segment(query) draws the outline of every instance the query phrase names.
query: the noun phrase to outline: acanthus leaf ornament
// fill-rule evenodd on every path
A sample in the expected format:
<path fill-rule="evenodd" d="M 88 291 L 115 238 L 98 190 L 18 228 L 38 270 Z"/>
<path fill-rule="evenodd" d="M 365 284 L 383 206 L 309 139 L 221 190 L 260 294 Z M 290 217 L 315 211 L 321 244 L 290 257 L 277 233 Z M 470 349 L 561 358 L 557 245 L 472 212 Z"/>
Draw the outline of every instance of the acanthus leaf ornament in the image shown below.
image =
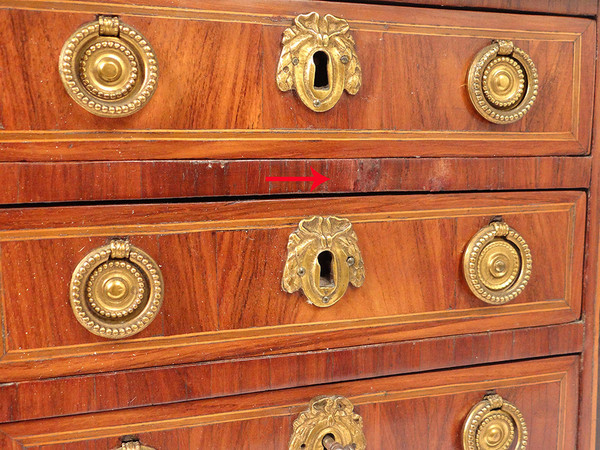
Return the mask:
<path fill-rule="evenodd" d="M 292 293 L 301 289 L 309 302 L 318 307 L 328 307 L 336 303 L 345 293 L 349 284 L 358 287 L 362 286 L 365 278 L 365 269 L 358 243 L 358 239 L 348 219 L 331 216 L 326 217 L 318 216 L 313 216 L 300 222 L 296 231 L 291 234 L 288 241 L 288 253 L 282 279 L 282 287 L 285 292 Z"/>
<path fill-rule="evenodd" d="M 283 46 L 278 65 L 276 80 L 280 91 L 296 90 L 301 100 L 307 107 L 316 112 L 323 112 L 333 108 L 345 90 L 354 96 L 360 88 L 362 81 L 361 69 L 355 47 L 355 43 L 349 32 L 349 25 L 347 21 L 328 14 L 323 17 L 314 12 L 297 16 L 292 26 L 284 31 L 282 42 Z"/>
<path fill-rule="evenodd" d="M 324 439 L 330 437 L 345 448 L 349 447 L 358 450 L 364 450 L 366 446 L 366 439 L 363 432 L 363 424 L 362 417 L 355 412 L 352 403 L 345 397 L 336 395 L 332 396 L 321 396 L 313 398 L 309 403 L 308 409 L 300 414 L 293 424 L 293 430 L 289 445 L 289 450 L 322 450 L 324 446 Z"/>

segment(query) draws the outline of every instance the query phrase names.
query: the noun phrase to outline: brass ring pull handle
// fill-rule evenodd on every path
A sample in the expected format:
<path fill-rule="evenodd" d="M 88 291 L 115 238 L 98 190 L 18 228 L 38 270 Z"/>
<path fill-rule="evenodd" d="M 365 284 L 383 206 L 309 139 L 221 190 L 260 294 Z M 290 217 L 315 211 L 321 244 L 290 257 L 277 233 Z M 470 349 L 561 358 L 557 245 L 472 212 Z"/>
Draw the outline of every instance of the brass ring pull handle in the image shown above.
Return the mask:
<path fill-rule="evenodd" d="M 471 101 L 478 112 L 486 119 L 494 123 L 503 124 L 519 121 L 531 108 L 538 94 L 538 77 L 537 70 L 532 60 L 523 50 L 514 46 L 512 42 L 507 40 L 499 40 L 481 50 L 476 56 L 470 68 L 468 75 L 468 88 Z"/>
<path fill-rule="evenodd" d="M 158 264 L 146 253 L 122 240 L 113 240 L 107 245 L 97 248 L 85 256 L 78 265 L 73 274 L 70 287 L 70 299 L 72 308 L 78 322 L 92 333 L 104 337 L 116 339 L 132 336 L 147 327 L 155 318 L 162 304 L 163 296 L 163 279 Z"/>
<path fill-rule="evenodd" d="M 478 231 L 468 243 L 463 260 L 463 268 L 466 281 L 473 294 L 485 302 L 497 305 L 503 304 L 512 300 L 522 292 L 530 279 L 532 266 L 532 257 L 529 247 L 523 237 L 503 222 L 494 222 Z"/>
<path fill-rule="evenodd" d="M 115 450 L 155 450 L 154 448 L 143 445 L 137 440 L 133 440 L 131 441 L 123 442 L 121 446 L 114 449 Z"/>
<path fill-rule="evenodd" d="M 307 107 L 316 112 L 324 112 L 334 107 L 345 90 L 352 95 L 357 94 L 362 82 L 361 69 L 356 52 L 354 40 L 350 34 L 348 22 L 328 14 L 321 18 L 316 12 L 296 16 L 292 26 L 284 31 L 282 41 L 283 46 L 278 65 L 276 80 L 280 91 L 296 90 L 301 100 Z"/>
<path fill-rule="evenodd" d="M 300 221 L 297 230 L 290 235 L 288 243 L 288 253 L 282 279 L 282 287 L 285 292 L 292 293 L 301 289 L 309 302 L 318 307 L 329 307 L 336 303 L 345 294 L 349 283 L 359 288 L 363 283 L 365 278 L 365 271 L 361 253 L 358 247 L 358 239 L 349 220 L 332 216 L 326 217 L 314 216 Z"/>
<path fill-rule="evenodd" d="M 497 393 L 486 397 L 472 408 L 463 426 L 463 450 L 506 450 L 510 448 L 514 450 L 524 450 L 528 442 L 528 434 L 526 424 L 520 411 L 512 404 L 504 400 Z"/>
<path fill-rule="evenodd" d="M 366 441 L 363 431 L 363 424 L 361 416 L 354 412 L 354 407 L 349 400 L 341 396 L 320 396 L 310 400 L 308 409 L 301 413 L 293 424 L 293 432 L 289 444 L 289 450 L 348 450 L 364 450 L 366 446 Z"/>
<path fill-rule="evenodd" d="M 59 72 L 66 90 L 73 100 L 89 112 L 102 117 L 123 117 L 134 113 L 145 106 L 155 91 L 158 79 L 158 66 L 154 52 L 147 40 L 131 26 L 121 23 L 117 17 L 109 16 L 99 16 L 98 20 L 81 26 L 65 43 L 60 54 L 59 65 Z"/>
<path fill-rule="evenodd" d="M 140 444 L 140 441 L 134 440 L 135 441 L 131 441 L 123 442 L 120 447 L 115 448 L 114 450 L 155 450 L 154 448 L 144 445 Z"/>

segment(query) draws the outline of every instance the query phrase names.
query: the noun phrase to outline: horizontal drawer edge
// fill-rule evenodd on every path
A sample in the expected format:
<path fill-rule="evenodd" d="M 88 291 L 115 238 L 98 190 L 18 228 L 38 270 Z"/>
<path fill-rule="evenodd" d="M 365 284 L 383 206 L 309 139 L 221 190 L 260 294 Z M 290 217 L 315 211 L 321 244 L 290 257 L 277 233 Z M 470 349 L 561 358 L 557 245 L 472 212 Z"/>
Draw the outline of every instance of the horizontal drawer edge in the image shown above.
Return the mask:
<path fill-rule="evenodd" d="M 32 379 L 0 384 L 0 396 L 9 400 L 2 403 L 11 408 L 0 408 L 0 422 L 20 421 L 62 415 L 78 414 L 154 404 L 162 404 L 336 382 L 510 361 L 580 353 L 583 349 L 583 322 L 573 322 L 567 324 L 521 329 L 473 333 L 465 335 L 358 346 L 326 351 L 305 352 L 281 355 L 187 364 L 182 360 L 175 362 L 171 366 L 159 367 L 160 361 L 156 361 L 156 367 L 87 375 L 81 374 L 44 380 Z M 51 402 L 39 403 L 32 400 L 40 392 L 46 392 L 53 397 Z M 145 387 L 155 383 L 157 387 L 149 394 Z M 70 395 L 75 389 L 78 393 L 75 399 Z M 323 364 L 331 369 L 322 371 Z M 80 398 L 88 398 L 88 402 L 81 402 Z"/>
<path fill-rule="evenodd" d="M 306 387 L 271 392 L 242 395 L 224 403 L 221 399 L 207 399 L 168 405 L 162 405 L 62 418 L 4 424 L 0 426 L 0 431 L 9 438 L 30 446 L 56 444 L 127 435 L 174 430 L 181 430 L 218 424 L 250 421 L 263 418 L 276 418 L 299 414 L 305 408 L 309 399 L 317 395 L 336 393 L 347 397 L 354 405 L 359 413 L 366 410 L 371 405 L 381 405 L 413 399 L 471 394 L 473 398 L 480 400 L 486 392 L 498 390 L 502 395 L 512 397 L 531 386 L 553 386 L 552 390 L 538 400 L 561 406 L 564 410 L 549 409 L 544 413 L 556 415 L 555 420 L 559 422 L 557 438 L 562 439 L 574 435 L 577 388 L 578 357 L 573 355 L 538 360 L 501 364 L 491 367 L 481 366 L 428 373 L 427 377 L 418 374 L 372 379 L 367 382 L 359 380 L 322 386 Z M 278 431 L 287 442 L 292 428 L 290 422 Z M 533 439 L 540 439 L 544 430 L 531 429 Z M 461 406 L 467 409 L 460 416 L 462 422 L 471 404 Z M 199 441 L 211 445 L 209 435 Z M 522 408 L 527 408 L 526 402 L 519 402 Z M 531 421 L 532 412 L 530 408 L 527 415 Z M 174 444 L 176 448 L 183 448 L 178 444 Z M 145 439 L 153 439 L 149 434 Z"/>

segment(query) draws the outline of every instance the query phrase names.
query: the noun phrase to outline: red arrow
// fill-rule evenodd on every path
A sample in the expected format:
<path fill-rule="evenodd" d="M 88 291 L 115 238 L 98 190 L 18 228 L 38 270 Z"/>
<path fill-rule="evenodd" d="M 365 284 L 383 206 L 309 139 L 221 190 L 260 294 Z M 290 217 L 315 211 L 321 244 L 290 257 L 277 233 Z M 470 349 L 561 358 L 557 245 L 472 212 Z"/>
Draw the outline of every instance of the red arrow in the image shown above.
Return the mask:
<path fill-rule="evenodd" d="M 312 172 L 312 176 L 306 177 L 273 177 L 267 176 L 266 181 L 271 182 L 284 181 L 282 182 L 312 181 L 312 185 L 310 191 L 314 191 L 319 185 L 329 180 L 331 178 L 326 177 L 310 167 Z"/>

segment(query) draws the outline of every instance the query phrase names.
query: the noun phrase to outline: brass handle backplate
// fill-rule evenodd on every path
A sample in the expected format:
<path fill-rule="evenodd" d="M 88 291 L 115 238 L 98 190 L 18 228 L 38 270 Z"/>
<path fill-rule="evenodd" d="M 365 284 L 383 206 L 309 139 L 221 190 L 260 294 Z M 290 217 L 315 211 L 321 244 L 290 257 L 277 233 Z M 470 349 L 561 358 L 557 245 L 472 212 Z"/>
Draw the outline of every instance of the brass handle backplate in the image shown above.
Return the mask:
<path fill-rule="evenodd" d="M 122 445 L 114 449 L 115 450 L 155 450 L 154 448 L 143 445 L 137 440 L 133 440 L 131 441 L 123 442 Z"/>
<path fill-rule="evenodd" d="M 509 449 L 524 450 L 528 442 L 528 434 L 526 424 L 520 411 L 512 404 L 504 400 L 497 394 L 487 396 L 473 407 L 464 423 L 463 430 L 463 450 L 505 450 Z"/>
<path fill-rule="evenodd" d="M 72 277 L 70 289 L 70 299 L 72 308 L 76 318 L 84 327 L 94 334 L 107 338 L 118 339 L 134 335 L 148 326 L 155 318 L 161 306 L 164 293 L 162 275 L 157 263 L 145 252 L 123 240 L 113 240 L 109 244 L 94 250 L 85 256 L 77 266 Z"/>
<path fill-rule="evenodd" d="M 468 75 L 468 88 L 471 101 L 478 112 L 486 119 L 494 123 L 503 124 L 519 121 L 531 108 L 538 94 L 538 75 L 537 70 L 529 55 L 519 48 L 514 46 L 512 42 L 507 40 L 498 40 L 481 50 L 476 56 L 470 68 Z"/>
<path fill-rule="evenodd" d="M 349 449 L 362 450 L 366 449 L 366 441 L 363 431 L 363 424 L 361 416 L 354 412 L 354 407 L 349 400 L 341 396 L 320 396 L 311 400 L 307 410 L 301 413 L 294 422 L 292 435 L 289 444 L 289 450 L 343 450 Z"/>
<path fill-rule="evenodd" d="M 296 16 L 292 26 L 284 31 L 282 42 L 283 48 L 279 60 L 276 79 L 280 91 L 296 90 L 304 105 L 316 112 L 324 112 L 334 107 L 345 90 L 353 96 L 358 92 L 362 81 L 361 69 L 356 52 L 354 40 L 350 34 L 348 22 L 328 14 L 321 18 L 316 12 Z"/>
<path fill-rule="evenodd" d="M 463 260 L 463 269 L 466 281 L 471 291 L 480 299 L 487 303 L 499 305 L 512 300 L 522 292 L 530 279 L 532 266 L 532 258 L 530 249 L 523 237 L 504 222 L 493 222 L 478 231 L 468 243 Z"/>
<path fill-rule="evenodd" d="M 361 253 L 358 246 L 358 239 L 348 219 L 331 216 L 327 217 L 315 216 L 300 221 L 297 230 L 290 235 L 288 243 L 288 253 L 282 279 L 282 287 L 285 292 L 292 293 L 301 289 L 311 304 L 321 307 L 332 306 L 344 295 L 350 283 L 356 287 L 362 286 L 365 278 L 365 271 Z"/>
<path fill-rule="evenodd" d="M 156 89 L 158 78 L 158 66 L 154 52 L 147 40 L 131 26 L 121 23 L 117 17 L 109 16 L 99 16 L 98 20 L 84 25 L 74 32 L 64 45 L 60 55 L 59 72 L 67 93 L 72 97 L 74 101 L 93 114 L 104 117 L 120 117 L 133 114 L 147 104 Z"/>

